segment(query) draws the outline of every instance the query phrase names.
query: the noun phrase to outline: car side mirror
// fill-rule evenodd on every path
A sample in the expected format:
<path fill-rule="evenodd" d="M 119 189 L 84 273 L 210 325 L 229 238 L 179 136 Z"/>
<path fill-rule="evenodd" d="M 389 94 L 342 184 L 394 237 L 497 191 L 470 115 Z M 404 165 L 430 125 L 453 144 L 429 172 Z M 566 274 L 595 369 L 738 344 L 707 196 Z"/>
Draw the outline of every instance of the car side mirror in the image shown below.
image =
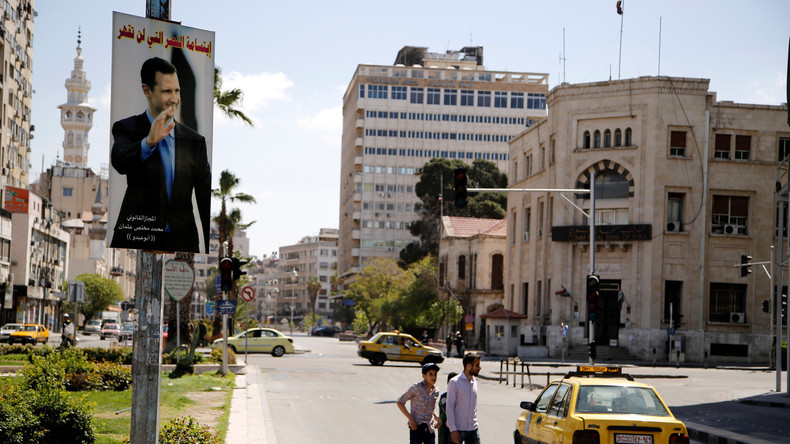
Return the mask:
<path fill-rule="evenodd" d="M 536 405 L 532 402 L 527 401 L 523 401 L 520 403 L 520 407 L 525 410 L 530 411 L 536 411 L 535 406 Z"/>

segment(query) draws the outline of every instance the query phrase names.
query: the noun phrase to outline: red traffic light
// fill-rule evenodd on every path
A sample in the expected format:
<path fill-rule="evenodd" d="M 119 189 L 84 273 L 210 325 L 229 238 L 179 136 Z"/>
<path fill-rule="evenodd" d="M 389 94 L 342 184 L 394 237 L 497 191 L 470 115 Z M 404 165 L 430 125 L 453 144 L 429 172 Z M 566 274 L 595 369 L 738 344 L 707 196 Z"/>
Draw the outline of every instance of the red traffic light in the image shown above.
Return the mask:
<path fill-rule="evenodd" d="M 221 285 L 221 291 L 230 291 L 233 286 L 233 274 L 234 264 L 233 260 L 229 257 L 225 257 L 221 259 L 219 265 L 219 269 Z"/>

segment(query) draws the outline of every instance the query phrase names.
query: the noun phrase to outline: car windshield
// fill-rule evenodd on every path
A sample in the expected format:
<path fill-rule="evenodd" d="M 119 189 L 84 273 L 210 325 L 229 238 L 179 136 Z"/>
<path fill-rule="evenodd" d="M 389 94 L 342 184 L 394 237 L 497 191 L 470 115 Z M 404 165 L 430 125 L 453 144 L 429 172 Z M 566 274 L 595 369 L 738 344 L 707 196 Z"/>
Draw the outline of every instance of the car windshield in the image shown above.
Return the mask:
<path fill-rule="evenodd" d="M 110 330 L 118 330 L 120 327 L 116 324 L 106 324 L 105 327 L 105 329 Z"/>
<path fill-rule="evenodd" d="M 581 386 L 579 392 L 576 407 L 576 413 L 632 414 L 662 416 L 669 416 L 668 412 L 655 393 L 651 388 L 645 387 L 610 386 Z"/>
<path fill-rule="evenodd" d="M 22 330 L 25 331 L 36 331 L 36 326 L 24 326 Z"/>

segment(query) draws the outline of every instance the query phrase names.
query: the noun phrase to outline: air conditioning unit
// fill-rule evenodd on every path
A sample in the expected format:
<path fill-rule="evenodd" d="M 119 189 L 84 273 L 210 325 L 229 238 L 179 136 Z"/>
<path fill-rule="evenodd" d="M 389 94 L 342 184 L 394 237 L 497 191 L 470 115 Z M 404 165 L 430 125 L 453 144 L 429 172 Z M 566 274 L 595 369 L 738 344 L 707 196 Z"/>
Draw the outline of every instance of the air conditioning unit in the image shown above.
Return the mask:
<path fill-rule="evenodd" d="M 728 224 L 724 226 L 724 233 L 730 235 L 737 234 L 738 232 L 738 226 L 736 225 Z"/>
<path fill-rule="evenodd" d="M 529 241 L 530 239 L 530 233 L 528 232 L 524 232 L 523 235 L 523 240 L 525 241 Z"/>
<path fill-rule="evenodd" d="M 681 226 L 680 222 L 668 222 L 667 227 L 667 231 L 670 232 L 680 232 L 681 230 Z"/>
<path fill-rule="evenodd" d="M 730 322 L 733 323 L 745 323 L 745 313 L 739 312 L 731 312 L 730 315 Z"/>

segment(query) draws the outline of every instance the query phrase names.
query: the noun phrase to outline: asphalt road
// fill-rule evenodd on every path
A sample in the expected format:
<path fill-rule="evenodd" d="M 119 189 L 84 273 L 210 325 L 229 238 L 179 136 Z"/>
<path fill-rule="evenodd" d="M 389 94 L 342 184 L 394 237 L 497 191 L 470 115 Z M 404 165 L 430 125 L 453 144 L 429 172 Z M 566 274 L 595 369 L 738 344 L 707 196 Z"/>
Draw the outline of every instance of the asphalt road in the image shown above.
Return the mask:
<path fill-rule="evenodd" d="M 248 366 L 254 367 L 263 384 L 263 393 L 271 413 L 272 426 L 278 443 L 373 442 L 386 444 L 408 442 L 407 421 L 394 404 L 397 398 L 413 383 L 421 379 L 419 367 L 415 364 L 387 362 L 383 367 L 373 367 L 366 361 L 356 356 L 356 342 L 341 342 L 334 338 L 316 338 L 296 335 L 296 347 L 311 350 L 306 353 L 274 358 L 269 355 L 250 354 Z M 509 387 L 494 381 L 480 379 L 479 385 L 479 407 L 478 411 L 482 441 L 486 443 L 511 443 L 516 420 L 521 411 L 518 406 L 521 401 L 534 399 L 540 391 Z M 689 387 L 695 385 L 688 379 L 653 379 L 645 382 L 653 384 L 659 381 L 670 396 L 664 398 L 670 404 L 677 399 L 679 405 L 692 405 L 693 396 L 689 396 Z M 439 389 L 445 391 L 447 372 L 461 370 L 461 359 L 451 358 L 440 364 Z M 498 362 L 483 361 L 483 374 L 491 374 L 499 368 Z"/>

